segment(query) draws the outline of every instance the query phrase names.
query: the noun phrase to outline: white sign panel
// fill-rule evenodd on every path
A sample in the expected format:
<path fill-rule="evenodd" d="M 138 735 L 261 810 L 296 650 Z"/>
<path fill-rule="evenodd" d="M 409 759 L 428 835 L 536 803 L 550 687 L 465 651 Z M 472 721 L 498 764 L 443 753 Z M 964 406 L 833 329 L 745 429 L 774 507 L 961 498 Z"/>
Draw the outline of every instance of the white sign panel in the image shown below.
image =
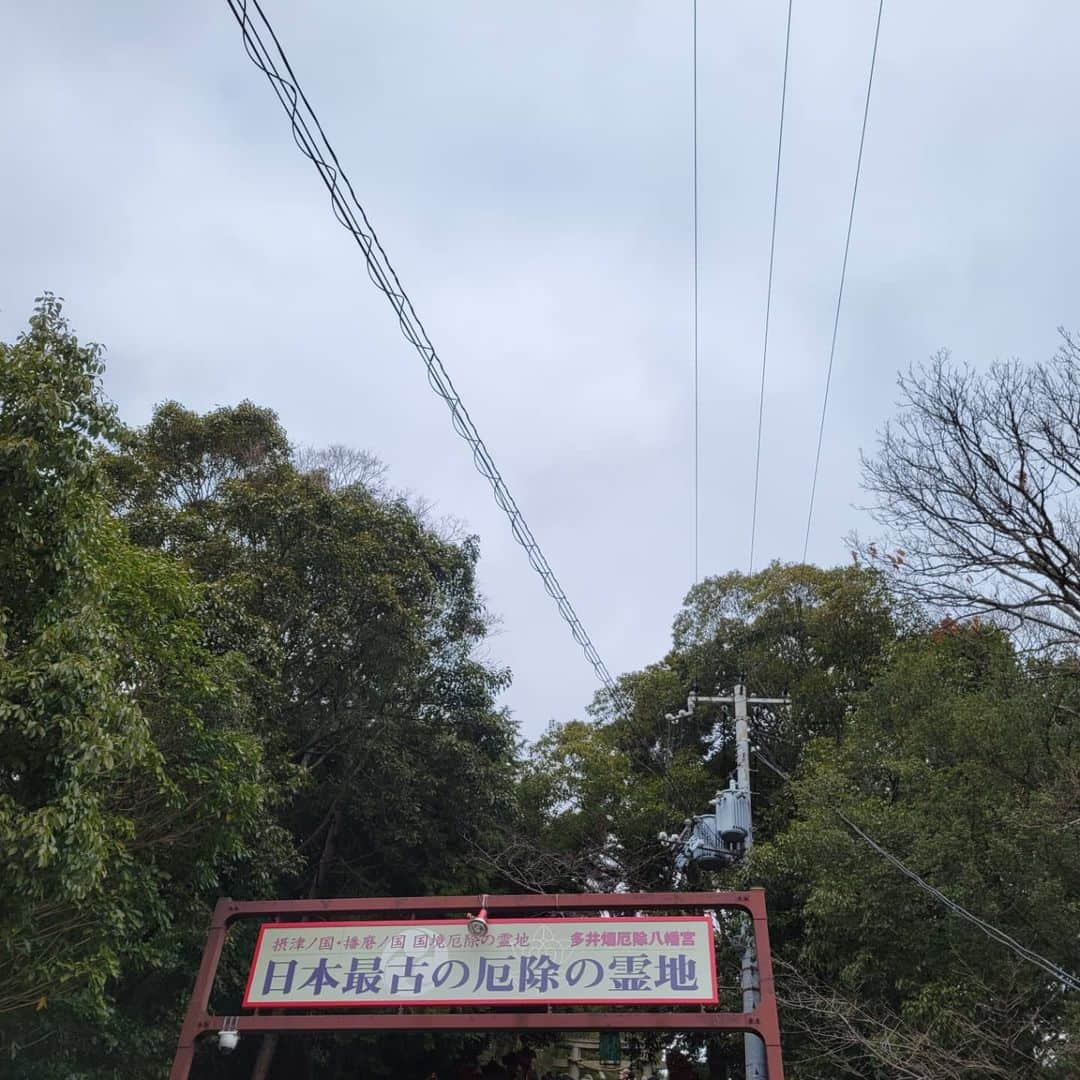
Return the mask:
<path fill-rule="evenodd" d="M 266 923 L 261 926 L 243 1003 L 244 1007 L 368 1007 L 496 1005 L 621 1005 L 656 1006 L 717 1003 L 718 993 L 711 919 L 704 917 L 653 917 L 492 919 L 484 935 L 470 933 L 466 920 Z"/>

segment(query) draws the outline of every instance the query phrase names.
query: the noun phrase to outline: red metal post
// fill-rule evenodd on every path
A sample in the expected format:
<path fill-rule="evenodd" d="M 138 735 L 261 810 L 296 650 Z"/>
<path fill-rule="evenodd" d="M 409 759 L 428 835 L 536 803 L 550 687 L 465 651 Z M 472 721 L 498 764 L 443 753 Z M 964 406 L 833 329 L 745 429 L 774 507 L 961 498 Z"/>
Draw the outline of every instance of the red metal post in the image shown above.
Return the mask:
<path fill-rule="evenodd" d="M 783 1080 L 783 1071 L 779 1020 L 772 965 L 765 896 L 761 890 L 753 890 L 751 912 L 753 921 L 759 983 L 759 1003 L 755 1012 L 758 1022 L 758 1033 L 764 1041 L 766 1050 L 766 1062 L 769 1080 Z"/>
<path fill-rule="evenodd" d="M 193 993 L 186 1013 L 170 1075 L 170 1080 L 188 1080 L 193 1059 L 196 1036 L 207 1029 L 209 1000 L 224 944 L 229 919 L 236 906 L 229 898 L 221 898 L 217 903 L 214 910 L 211 927 L 203 953 Z"/>

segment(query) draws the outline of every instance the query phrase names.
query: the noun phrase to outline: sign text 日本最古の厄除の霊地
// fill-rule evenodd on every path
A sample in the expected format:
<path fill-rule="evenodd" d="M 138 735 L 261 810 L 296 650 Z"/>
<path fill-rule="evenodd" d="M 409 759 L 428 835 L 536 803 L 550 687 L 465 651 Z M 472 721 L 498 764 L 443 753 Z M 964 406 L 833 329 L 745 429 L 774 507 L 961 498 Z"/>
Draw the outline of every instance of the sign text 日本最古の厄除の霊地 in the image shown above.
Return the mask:
<path fill-rule="evenodd" d="M 243 1003 L 244 1007 L 324 1007 L 485 1005 L 490 1004 L 636 1005 L 711 1004 L 718 1000 L 711 918 L 673 917 L 563 918 L 490 920 L 485 934 L 470 933 L 465 920 L 363 922 L 266 923 L 261 927 Z"/>

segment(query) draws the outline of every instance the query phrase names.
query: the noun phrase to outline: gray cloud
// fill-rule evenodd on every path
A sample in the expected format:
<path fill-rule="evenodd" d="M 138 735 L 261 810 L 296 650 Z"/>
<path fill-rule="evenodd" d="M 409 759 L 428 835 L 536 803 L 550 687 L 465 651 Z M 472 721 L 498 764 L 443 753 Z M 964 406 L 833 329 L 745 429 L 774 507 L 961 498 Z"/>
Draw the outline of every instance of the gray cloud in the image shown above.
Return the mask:
<path fill-rule="evenodd" d="M 660 656 L 691 573 L 688 315 L 689 5 L 680 3 L 269 3 L 269 12 L 445 362 L 543 546 L 613 670 L 635 668 Z M 279 107 L 246 56 L 224 2 L 167 5 L 45 0 L 0 11 L 5 162 L 0 210 L 0 334 L 16 334 L 38 290 L 63 293 L 79 333 L 109 346 L 108 389 L 132 422 L 168 396 L 200 408 L 249 397 L 278 409 L 294 440 L 362 445 L 386 458 L 396 483 L 428 496 L 483 537 L 482 585 L 503 624 L 490 652 L 516 671 L 508 701 L 528 733 L 581 710 L 595 682 L 508 531 L 346 235 L 334 221 L 312 170 L 293 148 Z M 891 0 L 886 10 L 810 557 L 826 563 L 843 558 L 842 535 L 860 524 L 857 456 L 891 412 L 896 370 L 944 345 L 980 366 L 999 356 L 1045 357 L 1060 323 L 1075 325 L 1078 245 L 1075 42 L 1080 10 L 1068 3 L 954 4 Z M 750 5 L 701 4 L 702 569 L 745 567 L 785 4 Z M 876 4 L 866 0 L 796 3 L 766 410 L 758 552 L 764 558 L 798 558 Z"/>

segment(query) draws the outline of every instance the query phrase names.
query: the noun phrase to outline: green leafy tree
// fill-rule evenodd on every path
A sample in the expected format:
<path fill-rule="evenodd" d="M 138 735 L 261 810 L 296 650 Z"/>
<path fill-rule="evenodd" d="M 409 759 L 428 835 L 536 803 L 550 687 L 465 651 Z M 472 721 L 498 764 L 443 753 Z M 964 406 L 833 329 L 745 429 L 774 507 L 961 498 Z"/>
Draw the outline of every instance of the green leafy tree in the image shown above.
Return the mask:
<path fill-rule="evenodd" d="M 370 455 L 309 453 L 301 469 L 274 414 L 249 403 L 200 415 L 168 402 L 138 432 L 122 428 L 100 394 L 100 350 L 78 345 L 53 297 L 45 297 L 25 334 L 0 356 L 0 450 L 3 478 L 0 704 L 0 852 L 4 860 L 0 947 L 4 992 L 1 1045 L 27 1078 L 160 1076 L 174 1040 L 215 896 L 297 896 L 479 891 L 498 879 L 479 856 L 514 810 L 515 733 L 493 699 L 508 677 L 478 655 L 489 621 L 475 587 L 476 542 L 446 540 L 413 508 L 382 485 L 383 471 Z M 470 1050 L 469 1040 L 289 1041 L 254 1067 L 283 1076 L 364 1061 L 367 1075 L 392 1077 Z M 226 954 L 218 991 L 221 1008 L 235 1008 L 249 944 L 240 933 Z M 257 1044 L 249 1039 L 231 1062 L 211 1054 L 199 1067 L 209 1075 L 250 1073 Z"/>
<path fill-rule="evenodd" d="M 623 691 L 633 704 L 629 712 L 618 711 L 602 694 L 594 701 L 592 723 L 574 722 L 554 728 L 535 745 L 523 786 L 529 817 L 525 831 L 504 843 L 498 862 L 519 880 L 547 879 L 559 887 L 670 889 L 677 884 L 672 855 L 657 839 L 659 831 L 677 831 L 685 818 L 708 811 L 710 799 L 734 771 L 733 721 L 714 706 L 699 705 L 692 717 L 674 720 L 694 685 L 707 695 L 744 681 L 760 696 L 792 695 L 794 708 L 760 716 L 755 731 L 785 768 L 799 763 L 805 743 L 819 734 L 839 738 L 845 718 L 881 668 L 898 633 L 917 622 L 912 614 L 896 607 L 878 574 L 857 566 L 824 570 L 809 566 L 775 564 L 753 575 L 734 573 L 705 580 L 691 590 L 673 625 L 673 647 L 663 661 L 622 678 Z M 788 786 L 763 769 L 754 770 L 757 837 L 764 839 L 786 828 L 793 810 Z M 741 1043 L 727 1038 L 709 1048 L 709 1076 L 725 1077 L 742 1066 Z M 689 886 L 736 888 L 754 880 L 742 867 L 719 873 L 693 873 Z M 770 906 L 798 905 L 797 897 L 770 894 Z M 782 922 L 775 935 L 783 946 Z"/>
<path fill-rule="evenodd" d="M 476 541 L 452 542 L 438 535 L 408 503 L 381 486 L 382 473 L 366 456 L 364 470 L 328 472 L 309 452 L 303 471 L 294 465 L 285 433 L 272 412 L 247 403 L 201 416 L 169 402 L 139 431 L 127 432 L 109 458 L 116 509 L 138 542 L 181 558 L 207 583 L 225 616 L 220 631 L 250 658 L 265 682 L 258 725 L 270 757 L 300 775 L 300 785 L 279 816 L 301 858 L 294 872 L 279 876 L 270 891 L 283 897 L 485 891 L 496 877 L 482 856 L 515 809 L 515 733 L 493 702 L 508 676 L 478 656 L 489 621 L 475 587 Z M 263 1056 L 253 1075 L 290 1075 L 310 1067 L 335 1068 L 362 1053 L 352 1040 L 286 1040 Z M 413 1041 L 385 1040 L 370 1074 L 393 1076 L 407 1061 L 426 1062 L 433 1051 Z M 229 1067 L 239 1075 L 251 1070 L 249 1039 Z M 222 979 L 222 1008 L 234 1001 L 238 983 Z"/>
<path fill-rule="evenodd" d="M 0 345 L 0 774 L 0 908 L 4 913 L 0 953 L 3 1010 L 12 1011 L 45 1001 L 61 987 L 90 985 L 99 992 L 114 960 L 107 940 L 98 936 L 98 919 L 86 910 L 88 899 L 97 897 L 124 844 L 126 824 L 109 803 L 110 790 L 117 775 L 158 766 L 147 725 L 121 687 L 113 633 L 102 609 L 108 586 L 104 569 L 108 545 L 107 509 L 93 461 L 93 442 L 109 432 L 115 419 L 98 394 L 101 361 L 95 346 L 81 347 L 65 326 L 58 299 L 41 297 L 29 328 L 13 345 Z M 41 930 L 50 947 L 43 949 L 33 940 Z"/>
<path fill-rule="evenodd" d="M 508 675 L 476 658 L 488 621 L 475 589 L 476 542 L 449 543 L 427 526 L 402 499 L 373 492 L 362 483 L 334 488 L 318 473 L 301 473 L 291 464 L 286 436 L 272 413 L 248 404 L 199 416 L 167 403 L 144 430 L 128 434 L 123 451 L 111 464 L 122 516 L 139 542 L 180 555 L 227 603 L 237 640 L 257 659 L 271 689 L 262 720 L 266 739 L 302 773 L 305 783 L 291 806 L 291 826 L 307 858 L 302 873 L 288 885 L 289 891 L 416 891 L 428 887 L 430 875 L 445 885 L 454 880 L 453 858 L 463 850 L 462 841 L 510 795 L 514 729 L 492 704 Z M 461 885 L 474 873 L 463 866 Z"/>
<path fill-rule="evenodd" d="M 563 852 L 561 867 L 597 884 L 624 882 L 645 888 L 670 886 L 672 862 L 656 841 L 657 834 L 708 808 L 708 801 L 734 770 L 733 724 L 714 707 L 700 705 L 692 718 L 673 721 L 694 685 L 707 695 L 746 680 L 756 693 L 771 696 L 790 692 L 796 704 L 792 711 L 765 718 L 760 731 L 782 764 L 798 762 L 804 741 L 817 733 L 836 732 L 859 691 L 866 688 L 901 622 L 877 574 L 858 567 L 829 570 L 776 564 L 752 576 L 735 573 L 705 580 L 691 590 L 674 623 L 673 648 L 662 662 L 623 677 L 623 688 L 633 705 L 628 713 L 619 711 L 601 694 L 592 708 L 593 723 L 572 722 L 555 728 L 536 743 L 527 783 L 535 810 L 527 831 L 544 838 L 531 867 L 523 843 L 504 845 L 503 862 L 513 861 L 520 876 L 556 869 L 549 853 Z M 782 789 L 769 775 L 756 776 L 761 834 L 781 825 L 789 813 Z"/>
<path fill-rule="evenodd" d="M 668 721 L 695 682 L 705 694 L 744 679 L 762 695 L 791 694 L 793 708 L 757 717 L 755 742 L 794 784 L 758 764 L 754 773 L 756 845 L 749 863 L 687 882 L 698 887 L 767 887 L 789 1070 L 798 1078 L 918 1076 L 933 1080 L 964 1076 L 1066 1077 L 1076 1075 L 1076 1011 L 1051 978 L 952 915 L 855 835 L 834 812 L 839 809 L 946 894 L 1067 969 L 1080 968 L 1076 934 L 1080 877 L 1076 824 L 1080 708 L 1072 661 L 1021 660 L 1002 632 L 975 623 L 930 625 L 889 594 L 880 576 L 858 567 L 834 570 L 774 566 L 751 579 L 735 574 L 698 585 L 675 622 L 674 647 L 663 661 L 622 680 L 635 705 L 627 716 L 598 698 L 595 724 L 573 723 L 554 729 L 538 742 L 525 783 L 537 806 L 534 828 L 549 854 L 506 846 L 518 874 L 548 872 L 603 886 L 669 887 L 676 879 L 654 836 L 677 816 L 701 812 L 733 767 L 731 720 L 701 706 L 692 720 Z M 739 1075 L 742 1048 L 728 1039 L 708 1046 L 708 1076 Z"/>
<path fill-rule="evenodd" d="M 174 1010 L 204 929 L 206 905 L 230 877 L 264 878 L 287 864 L 288 848 L 270 813 L 278 791 L 264 770 L 261 740 L 252 732 L 252 672 L 241 654 L 216 648 L 207 627 L 216 620 L 206 591 L 177 559 L 131 546 L 109 512 L 96 444 L 117 431 L 112 410 L 100 396 L 100 350 L 79 344 L 64 320 L 58 299 L 42 297 L 28 330 L 12 345 L 0 345 L 0 567 L 0 859 L 0 1013 L 0 1044 L 24 1075 L 69 1075 L 68 1062 L 98 1063 L 105 1075 L 140 1075 L 172 1042 L 145 1005 L 148 986 Z M 125 1000 L 139 1007 L 125 1016 Z"/>
<path fill-rule="evenodd" d="M 787 1025 L 798 1077 L 896 1076 L 902 1063 L 915 1076 L 1069 1077 L 1080 1068 L 1075 1014 L 1052 979 L 948 911 L 859 839 L 834 812 L 839 809 L 889 851 L 955 901 L 1070 971 L 1080 969 L 1080 840 L 1074 827 L 1046 816 L 1046 797 L 1074 777 L 1080 748 L 1075 714 L 1078 688 L 1070 671 L 1019 662 L 1006 638 L 993 629 L 948 624 L 902 642 L 845 724 L 843 738 L 811 741 L 791 792 L 796 810 L 788 826 L 754 852 L 749 874 L 768 888 L 777 910 Z"/>

